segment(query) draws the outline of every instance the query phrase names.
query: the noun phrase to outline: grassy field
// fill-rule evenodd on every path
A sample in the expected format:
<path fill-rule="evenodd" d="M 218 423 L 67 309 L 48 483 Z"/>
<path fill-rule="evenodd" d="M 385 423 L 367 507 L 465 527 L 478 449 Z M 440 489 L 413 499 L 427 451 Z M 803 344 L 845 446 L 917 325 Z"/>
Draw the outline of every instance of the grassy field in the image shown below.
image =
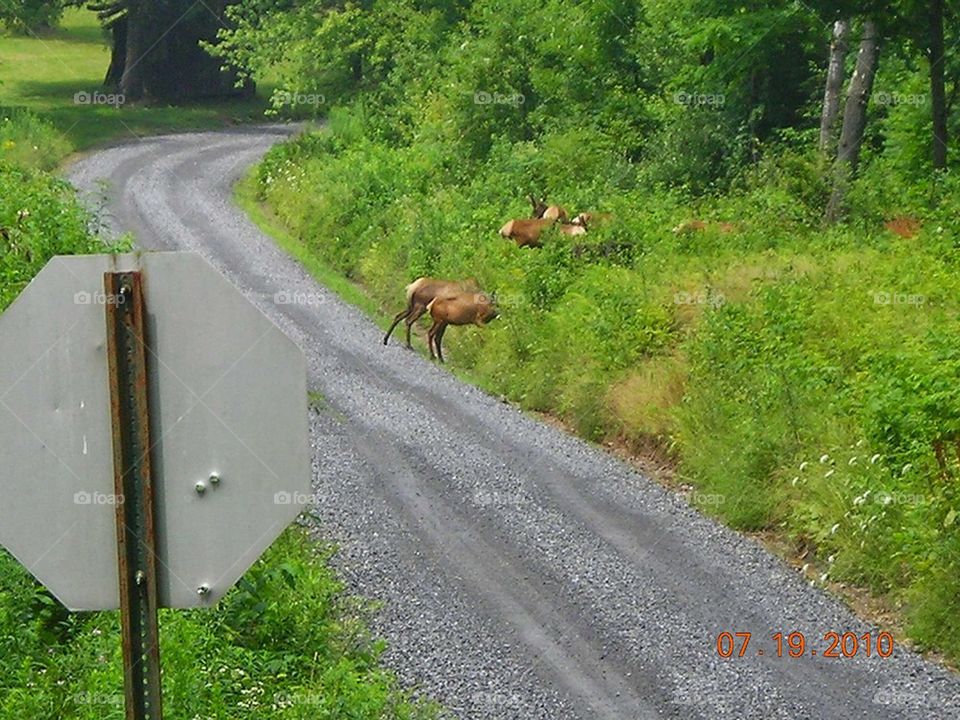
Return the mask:
<path fill-rule="evenodd" d="M 0 109 L 25 108 L 49 120 L 66 141 L 59 151 L 82 151 L 103 143 L 136 139 L 145 135 L 180 130 L 218 127 L 263 119 L 265 90 L 261 89 L 252 99 L 222 100 L 186 105 L 119 106 L 105 102 L 81 102 L 103 92 L 102 85 L 110 57 L 107 41 L 93 12 L 76 8 L 66 11 L 60 27 L 41 36 L 0 35 Z"/>

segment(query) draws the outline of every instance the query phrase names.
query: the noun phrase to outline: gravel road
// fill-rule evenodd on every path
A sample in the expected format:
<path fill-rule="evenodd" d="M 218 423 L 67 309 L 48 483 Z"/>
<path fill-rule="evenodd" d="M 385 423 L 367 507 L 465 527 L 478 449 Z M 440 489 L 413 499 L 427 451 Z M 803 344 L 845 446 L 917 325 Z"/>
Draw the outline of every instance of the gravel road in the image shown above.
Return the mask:
<path fill-rule="evenodd" d="M 385 349 L 377 326 L 315 281 L 259 231 L 231 201 L 233 183 L 290 129 L 270 126 L 151 138 L 99 151 L 73 164 L 68 175 L 82 191 L 106 200 L 106 218 L 113 231 L 132 231 L 144 248 L 191 250 L 206 257 L 303 348 L 309 360 L 311 389 L 323 395 L 312 414 L 317 524 L 322 534 L 342 545 L 337 562 L 352 590 L 385 603 L 375 628 L 389 640 L 387 660 L 404 682 L 439 700 L 458 718 L 621 720 L 647 718 L 765 718 L 801 719 L 960 718 L 960 678 L 898 647 L 892 657 L 823 658 L 825 632 L 877 632 L 761 547 L 692 510 L 684 501 L 599 449 L 529 418 L 393 342 Z M 722 631 L 753 633 L 746 656 L 720 659 L 715 640 Z M 801 658 L 777 658 L 772 634 L 803 631 L 809 651 Z"/>

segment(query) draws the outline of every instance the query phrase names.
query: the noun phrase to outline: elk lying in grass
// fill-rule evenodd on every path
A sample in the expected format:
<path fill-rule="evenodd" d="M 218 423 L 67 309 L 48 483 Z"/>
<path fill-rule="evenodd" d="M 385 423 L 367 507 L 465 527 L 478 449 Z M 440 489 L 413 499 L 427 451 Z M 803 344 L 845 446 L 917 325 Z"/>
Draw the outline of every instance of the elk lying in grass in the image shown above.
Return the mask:
<path fill-rule="evenodd" d="M 559 221 L 555 218 L 551 219 L 540 218 L 542 219 L 515 219 L 509 221 L 500 229 L 499 234 L 505 238 L 514 239 L 519 247 L 541 247 L 540 236 L 545 229 Z"/>
<path fill-rule="evenodd" d="M 455 295 L 440 295 L 429 303 L 428 309 L 434 322 L 428 333 L 428 340 L 431 356 L 443 363 L 442 342 L 446 328 L 450 325 L 459 326 L 473 324 L 482 327 L 498 317 L 494 296 L 483 293 L 466 293 L 462 292 Z"/>
<path fill-rule="evenodd" d="M 479 286 L 474 278 L 461 281 L 444 280 L 426 277 L 420 277 L 406 287 L 407 307 L 396 315 L 383 340 L 383 344 L 387 346 L 390 335 L 401 320 L 406 320 L 406 346 L 411 349 L 411 330 L 413 325 L 427 310 L 429 304 L 437 297 L 441 295 L 453 295 L 459 293 L 471 291 L 479 291 Z"/>
<path fill-rule="evenodd" d="M 574 236 L 585 235 L 587 232 L 587 228 L 585 224 L 574 222 L 564 223 L 560 225 L 560 232 L 565 235 L 570 236 Z"/>
<path fill-rule="evenodd" d="M 568 216 L 567 212 L 563 207 L 555 205 L 548 206 L 544 200 L 537 200 L 533 194 L 528 196 L 532 205 L 532 219 L 542 219 L 566 221 Z"/>

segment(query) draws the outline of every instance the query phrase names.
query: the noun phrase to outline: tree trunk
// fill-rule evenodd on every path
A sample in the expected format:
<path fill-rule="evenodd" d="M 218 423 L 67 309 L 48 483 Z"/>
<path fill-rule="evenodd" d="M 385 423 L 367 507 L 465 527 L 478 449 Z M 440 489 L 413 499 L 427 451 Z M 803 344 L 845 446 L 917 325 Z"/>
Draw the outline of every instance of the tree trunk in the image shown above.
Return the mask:
<path fill-rule="evenodd" d="M 944 0 L 931 0 L 930 11 L 930 74 L 933 128 L 933 141 L 932 160 L 934 169 L 939 170 L 945 169 L 947 165 L 947 107 L 944 72 Z"/>
<path fill-rule="evenodd" d="M 833 189 L 826 212 L 826 222 L 833 223 L 839 218 L 850 181 L 856 171 L 866 123 L 866 111 L 871 94 L 878 63 L 879 54 L 878 35 L 875 23 L 871 20 L 865 20 L 862 29 L 862 35 L 855 69 L 850 81 L 835 165 Z"/>
<path fill-rule="evenodd" d="M 125 15 L 115 19 L 107 26 L 112 36 L 111 59 L 104 81 L 104 86 L 111 89 L 120 89 L 126 59 L 127 37 L 127 20 Z"/>
<path fill-rule="evenodd" d="M 150 39 L 149 16 L 147 12 L 147 5 L 150 0 L 129 0 L 127 4 L 127 16 L 126 50 L 123 73 L 120 80 L 120 90 L 126 101 L 136 101 L 142 99 L 145 93 L 145 82 L 147 70 L 146 54 L 150 49 Z"/>
<path fill-rule="evenodd" d="M 830 50 L 830 56 L 825 88 L 820 129 L 820 138 L 819 145 L 821 152 L 827 153 L 832 145 L 835 125 L 839 113 L 841 92 L 844 80 L 844 65 L 849 46 L 848 42 L 850 26 L 850 20 L 844 19 L 835 22 Z"/>

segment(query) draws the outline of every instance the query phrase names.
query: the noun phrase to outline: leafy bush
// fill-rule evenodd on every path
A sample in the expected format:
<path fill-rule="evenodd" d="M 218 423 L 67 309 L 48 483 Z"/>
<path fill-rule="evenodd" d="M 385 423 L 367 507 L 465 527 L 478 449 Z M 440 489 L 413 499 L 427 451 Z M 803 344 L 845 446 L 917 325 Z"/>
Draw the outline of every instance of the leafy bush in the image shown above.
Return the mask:
<path fill-rule="evenodd" d="M 413 701 L 399 689 L 393 676 L 379 667 L 378 658 L 384 647 L 365 630 L 370 607 L 347 594 L 328 566 L 332 548 L 318 548 L 302 528 L 290 528 L 213 610 L 160 611 L 165 714 L 177 720 L 198 717 L 276 719 L 338 718 L 415 720 L 435 717 L 436 709 L 427 703 Z M 118 614 L 105 612 L 66 614 L 8 554 L 0 551 L 0 718 L 70 717 L 83 720 L 123 717 L 122 668 Z"/>

